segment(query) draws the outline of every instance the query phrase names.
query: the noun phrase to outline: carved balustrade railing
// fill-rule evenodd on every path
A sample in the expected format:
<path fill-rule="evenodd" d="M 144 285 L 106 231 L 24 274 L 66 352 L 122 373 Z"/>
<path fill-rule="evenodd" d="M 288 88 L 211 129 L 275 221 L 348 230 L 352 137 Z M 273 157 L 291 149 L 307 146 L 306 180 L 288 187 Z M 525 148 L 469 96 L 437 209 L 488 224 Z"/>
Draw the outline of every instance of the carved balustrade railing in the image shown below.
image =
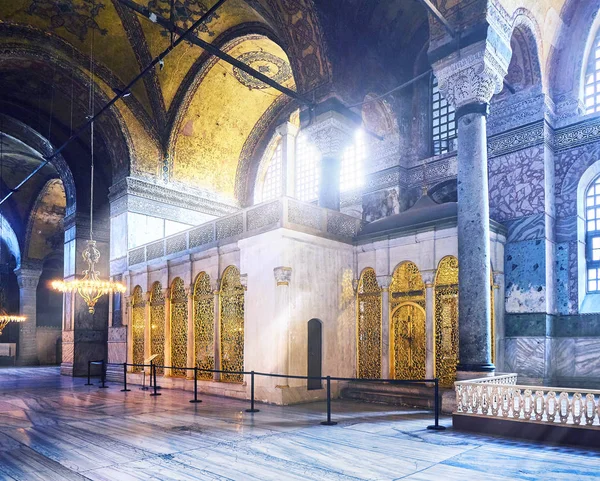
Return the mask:
<path fill-rule="evenodd" d="M 500 418 L 525 420 L 531 422 L 582 425 L 600 428 L 600 390 L 589 390 L 553 387 L 518 385 L 516 373 L 479 379 L 455 382 L 455 387 L 457 406 L 457 413 Z"/>
<path fill-rule="evenodd" d="M 234 241 L 240 238 L 254 235 L 270 230 L 282 227 L 338 240 L 350 242 L 358 233 L 362 225 L 362 220 L 339 212 L 326 209 L 290 198 L 283 197 L 274 201 L 269 201 L 221 218 L 216 219 L 173 235 L 133 249 L 128 252 L 128 265 L 131 266 L 189 251 L 203 250 L 217 245 Z"/>

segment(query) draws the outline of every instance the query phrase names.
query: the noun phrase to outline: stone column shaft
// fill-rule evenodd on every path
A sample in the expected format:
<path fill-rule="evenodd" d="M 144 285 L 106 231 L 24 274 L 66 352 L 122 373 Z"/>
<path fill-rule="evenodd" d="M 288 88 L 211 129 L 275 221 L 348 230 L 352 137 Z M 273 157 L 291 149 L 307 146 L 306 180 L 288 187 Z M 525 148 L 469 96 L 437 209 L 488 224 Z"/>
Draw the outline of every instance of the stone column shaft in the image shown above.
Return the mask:
<path fill-rule="evenodd" d="M 37 288 L 42 269 L 26 268 L 22 267 L 15 270 L 19 287 L 20 301 L 20 315 L 27 317 L 26 321 L 19 323 L 19 329 L 18 348 L 17 363 L 24 365 L 33 365 L 38 363 L 37 348 L 37 338 L 36 334 L 37 326 Z"/>
<path fill-rule="evenodd" d="M 221 337 L 220 334 L 220 293 L 219 289 L 215 287 L 213 291 L 214 295 L 214 340 L 214 351 L 215 369 L 221 369 L 220 348 Z M 215 372 L 212 378 L 216 381 L 220 381 L 220 373 Z M 220 279 L 216 281 L 216 286 L 220 286 Z"/>
<path fill-rule="evenodd" d="M 298 133 L 298 129 L 294 124 L 287 122 L 277 127 L 276 131 L 281 135 L 282 167 L 282 195 L 290 197 L 295 197 L 295 161 L 296 137 Z"/>
<path fill-rule="evenodd" d="M 382 304 L 381 321 L 382 344 L 381 355 L 381 377 L 384 379 L 391 379 L 391 362 L 390 339 L 390 311 L 389 288 L 391 281 L 391 276 L 377 276 L 378 282 L 382 290 L 381 300 Z"/>
<path fill-rule="evenodd" d="M 426 282 L 425 285 L 426 290 L 425 292 L 426 314 L 426 378 L 430 379 L 434 377 L 435 353 L 434 345 L 435 343 L 434 307 L 434 284 L 431 282 Z"/>

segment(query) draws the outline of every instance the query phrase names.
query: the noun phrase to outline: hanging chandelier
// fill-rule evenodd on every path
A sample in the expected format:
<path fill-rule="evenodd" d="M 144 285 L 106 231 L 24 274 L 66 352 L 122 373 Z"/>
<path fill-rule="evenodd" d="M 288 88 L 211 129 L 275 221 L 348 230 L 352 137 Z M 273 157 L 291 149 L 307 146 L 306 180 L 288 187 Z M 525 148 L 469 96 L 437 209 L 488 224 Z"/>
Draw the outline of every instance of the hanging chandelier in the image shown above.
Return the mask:
<path fill-rule="evenodd" d="M 8 314 L 3 308 L 0 308 L 0 335 L 2 335 L 4 329 L 10 322 L 14 322 L 18 323 L 26 321 L 27 318 L 24 316 L 17 316 Z"/>
<path fill-rule="evenodd" d="M 87 243 L 87 248 L 83 251 L 82 256 L 88 267 L 83 273 L 83 277 L 79 279 L 69 280 L 56 280 L 51 283 L 52 288 L 63 293 L 70 293 L 77 292 L 86 303 L 90 314 L 94 314 L 97 301 L 104 295 L 114 293 L 124 293 L 127 289 L 122 283 L 101 279 L 100 274 L 95 267 L 98 263 L 100 258 L 100 252 L 96 246 L 96 242 L 93 238 L 93 213 L 94 191 L 94 122 L 92 121 L 90 126 L 91 132 L 90 148 L 91 156 L 90 197 L 90 237 Z M 94 83 L 93 64 L 93 51 L 94 29 L 92 29 L 91 53 L 90 58 L 90 98 L 89 102 L 90 116 L 94 115 L 94 108 L 93 87 Z"/>

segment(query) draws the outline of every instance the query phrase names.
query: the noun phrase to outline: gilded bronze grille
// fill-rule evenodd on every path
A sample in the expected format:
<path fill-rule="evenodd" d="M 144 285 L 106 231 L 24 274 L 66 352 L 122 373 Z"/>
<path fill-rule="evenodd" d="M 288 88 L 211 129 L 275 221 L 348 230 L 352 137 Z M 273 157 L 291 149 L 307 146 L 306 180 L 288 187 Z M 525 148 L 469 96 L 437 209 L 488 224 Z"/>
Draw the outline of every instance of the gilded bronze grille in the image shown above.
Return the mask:
<path fill-rule="evenodd" d="M 165 331 L 165 298 L 162 290 L 162 286 L 158 281 L 152 285 L 150 299 L 151 355 L 157 355 L 153 362 L 156 366 L 164 366 Z M 165 370 L 161 367 L 156 370 L 157 374 L 163 374 Z"/>
<path fill-rule="evenodd" d="M 188 322 L 188 313 L 187 296 L 184 283 L 181 278 L 176 278 L 171 285 L 171 365 L 173 366 L 172 373 L 173 376 L 185 376 L 186 372 L 185 368 L 187 364 L 187 344 Z"/>
<path fill-rule="evenodd" d="M 357 301 L 357 362 L 358 366 L 357 373 L 358 378 L 381 378 L 382 308 L 381 289 L 378 284 L 375 272 L 372 268 L 367 268 L 362 273 L 358 284 Z"/>
<path fill-rule="evenodd" d="M 145 318 L 144 314 L 145 308 L 145 302 L 143 296 L 143 292 L 141 286 L 136 286 L 133 291 L 132 308 L 132 328 L 133 350 L 133 363 L 141 366 L 133 366 L 132 372 L 141 372 L 144 359 L 144 351 L 145 343 L 144 339 L 145 327 Z"/>
<path fill-rule="evenodd" d="M 201 369 L 215 369 L 214 348 L 214 295 L 211 288 L 209 275 L 203 272 L 198 275 L 195 283 L 193 296 L 194 304 L 194 342 L 196 366 Z M 198 379 L 212 380 L 214 374 L 210 372 L 198 372 Z"/>
<path fill-rule="evenodd" d="M 425 286 L 418 268 L 413 262 L 404 262 L 395 269 L 390 286 L 391 332 L 392 373 L 392 377 L 396 379 L 424 379 L 426 372 L 426 335 L 425 312 Z"/>
<path fill-rule="evenodd" d="M 447 256 L 442 259 L 438 266 L 435 283 L 435 375 L 439 378 L 441 387 L 452 387 L 456 377 L 456 367 L 458 363 L 459 347 L 458 314 L 458 261 L 455 257 Z"/>
<path fill-rule="evenodd" d="M 223 274 L 220 293 L 220 347 L 221 369 L 227 371 L 243 371 L 244 363 L 244 289 L 240 282 L 240 274 L 237 268 L 230 265 Z M 243 374 L 223 374 L 221 379 L 226 382 L 243 383 Z"/>

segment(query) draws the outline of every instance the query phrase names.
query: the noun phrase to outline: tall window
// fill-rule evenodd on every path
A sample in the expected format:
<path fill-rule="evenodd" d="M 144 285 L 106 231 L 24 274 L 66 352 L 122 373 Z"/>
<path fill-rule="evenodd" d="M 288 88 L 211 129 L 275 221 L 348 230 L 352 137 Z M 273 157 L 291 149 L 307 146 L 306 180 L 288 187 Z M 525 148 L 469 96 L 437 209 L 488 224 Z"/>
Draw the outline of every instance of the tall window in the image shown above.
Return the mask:
<path fill-rule="evenodd" d="M 589 56 L 585 79 L 584 101 L 586 110 L 586 114 L 600 112 L 600 30 L 594 40 Z"/>
<path fill-rule="evenodd" d="M 306 136 L 301 133 L 297 138 L 296 143 L 296 183 L 296 196 L 299 200 L 306 201 L 312 201 L 317 199 L 320 174 L 320 154 L 316 147 L 309 142 Z"/>
<path fill-rule="evenodd" d="M 318 198 L 320 174 L 320 154 L 316 147 L 310 143 L 306 136 L 301 134 L 296 140 L 296 198 L 305 201 L 312 201 Z M 364 177 L 364 165 L 367 150 L 364 133 L 359 129 L 352 145 L 348 147 L 342 158 L 340 172 L 340 192 L 355 190 L 363 185 Z"/>
<path fill-rule="evenodd" d="M 281 142 L 278 142 L 276 147 L 269 160 L 268 166 L 264 176 L 262 187 L 259 191 L 259 198 L 255 199 L 256 202 L 263 202 L 277 198 L 282 195 L 282 147 Z"/>
<path fill-rule="evenodd" d="M 439 91 L 437 79 L 433 76 L 432 85 L 432 132 L 433 154 L 437 155 L 449 152 L 453 149 L 453 140 L 456 138 L 457 134 L 454 108 L 449 104 Z"/>
<path fill-rule="evenodd" d="M 587 292 L 600 292 L 600 176 L 590 186 L 586 194 L 586 257 L 588 277 Z"/>

